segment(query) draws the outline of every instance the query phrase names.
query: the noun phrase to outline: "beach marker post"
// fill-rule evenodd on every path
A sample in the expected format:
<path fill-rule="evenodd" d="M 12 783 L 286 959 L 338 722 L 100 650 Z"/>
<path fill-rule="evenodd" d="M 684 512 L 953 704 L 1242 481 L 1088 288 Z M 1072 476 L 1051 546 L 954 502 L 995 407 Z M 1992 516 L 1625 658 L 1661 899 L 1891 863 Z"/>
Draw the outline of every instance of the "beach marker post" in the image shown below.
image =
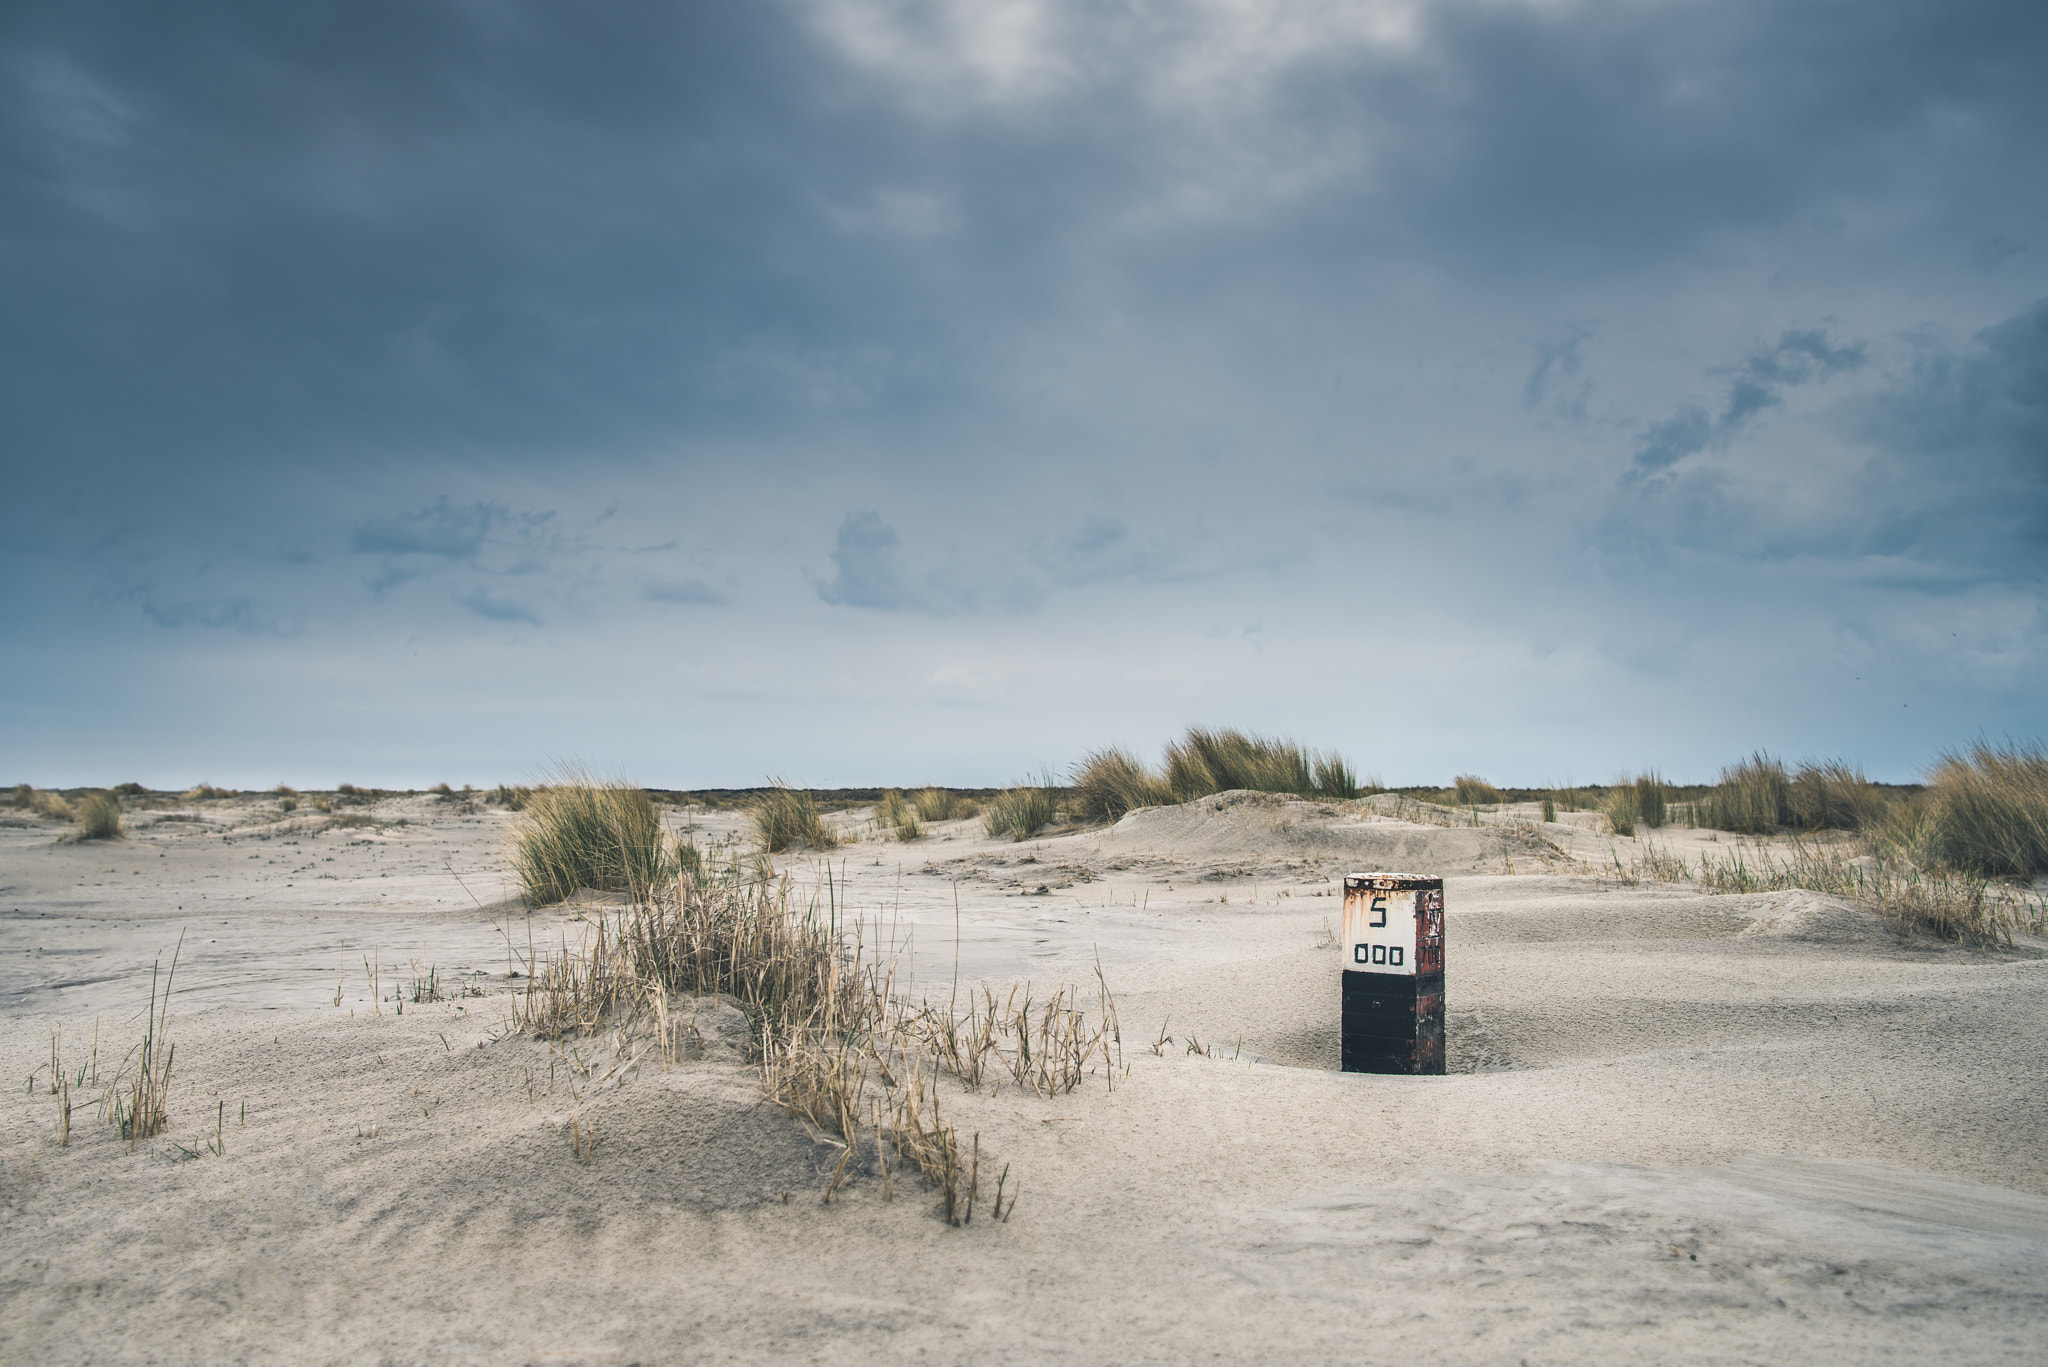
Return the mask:
<path fill-rule="evenodd" d="M 1390 1074 L 1443 1074 L 1445 1070 L 1444 1030 L 1444 906 L 1442 878 L 1390 873 L 1366 873 L 1345 876 L 1340 944 L 1344 953 L 1342 980 L 1341 1064 L 1342 1071 Z"/>

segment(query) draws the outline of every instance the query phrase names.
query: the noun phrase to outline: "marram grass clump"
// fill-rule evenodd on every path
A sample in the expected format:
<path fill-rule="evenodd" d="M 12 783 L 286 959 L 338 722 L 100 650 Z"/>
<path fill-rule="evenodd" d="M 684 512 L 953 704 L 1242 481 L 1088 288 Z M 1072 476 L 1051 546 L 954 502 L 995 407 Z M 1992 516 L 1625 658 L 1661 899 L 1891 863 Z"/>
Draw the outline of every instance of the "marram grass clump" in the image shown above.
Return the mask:
<path fill-rule="evenodd" d="M 798 847 L 819 851 L 830 850 L 838 845 L 838 839 L 821 815 L 812 794 L 777 781 L 768 791 L 754 801 L 750 814 L 757 833 L 768 853 L 779 853 Z"/>
<path fill-rule="evenodd" d="M 1341 755 L 1307 749 L 1290 741 L 1259 736 L 1229 728 L 1191 727 L 1181 738 L 1166 745 L 1163 768 L 1155 773 L 1122 747 L 1107 747 L 1088 754 L 1071 774 L 1076 811 L 1083 820 L 1114 821 L 1136 808 L 1192 801 L 1218 792 L 1246 789 L 1311 797 L 1350 799 L 1362 791 L 1356 772 Z"/>
<path fill-rule="evenodd" d="M 989 836 L 1022 842 L 1058 820 L 1058 792 L 1048 779 L 1042 783 L 1013 786 L 989 800 L 982 816 L 984 830 Z"/>
<path fill-rule="evenodd" d="M 1111 746 L 1089 753 L 1071 775 L 1076 811 L 1084 821 L 1115 822 L 1134 809 L 1172 804 L 1175 796 L 1163 778 L 1150 773 L 1140 761 L 1123 748 Z"/>
<path fill-rule="evenodd" d="M 647 888 L 675 877 L 677 855 L 664 836 L 655 806 L 645 790 L 620 781 L 596 781 L 577 771 L 566 771 L 553 783 L 533 790 L 512 837 L 512 864 L 528 900 L 538 906 L 563 901 L 585 888 L 642 895 Z"/>
<path fill-rule="evenodd" d="M 2048 868 L 2048 750 L 2038 741 L 2009 741 L 2000 746 L 1981 740 L 1965 749 L 1946 752 L 1931 770 L 1917 842 L 1931 862 L 1988 875 L 2028 875 Z"/>
<path fill-rule="evenodd" d="M 122 835 L 122 810 L 119 800 L 110 793 L 96 792 L 83 796 L 75 806 L 77 825 L 76 838 L 80 840 L 119 839 Z"/>
<path fill-rule="evenodd" d="M 882 801 L 876 808 L 876 819 L 878 824 L 892 829 L 899 840 L 907 843 L 921 838 L 925 832 L 915 807 L 899 790 L 891 789 L 886 792 Z"/>

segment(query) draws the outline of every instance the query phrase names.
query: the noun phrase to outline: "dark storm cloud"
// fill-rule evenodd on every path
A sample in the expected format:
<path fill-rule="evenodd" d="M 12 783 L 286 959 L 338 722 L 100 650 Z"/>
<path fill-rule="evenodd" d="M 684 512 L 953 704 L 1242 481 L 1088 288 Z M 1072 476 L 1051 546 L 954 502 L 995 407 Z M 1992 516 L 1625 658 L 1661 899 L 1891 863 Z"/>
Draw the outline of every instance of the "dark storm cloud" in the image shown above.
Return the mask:
<path fill-rule="evenodd" d="M 1872 545 L 1888 552 L 1914 551 L 1937 559 L 2004 566 L 2037 583 L 2048 573 L 2048 298 L 1980 332 L 1963 348 L 1923 342 L 1899 382 L 1853 408 L 1850 429 L 1881 452 L 1872 473 L 1891 496 L 1891 505 L 1872 533 Z"/>
<path fill-rule="evenodd" d="M 1218 280 L 1292 277 L 1306 309 L 1392 252 L 1521 276 L 1641 269 L 1713 237 L 1935 182 L 2020 203 L 2017 138 L 2043 124 L 2041 7 L 2009 4 L 1763 5 L 1430 6 L 1404 42 L 1351 41 L 1337 6 L 1289 15 L 1310 37 L 1282 60 L 1251 47 L 1242 72 L 1189 73 L 1217 16 L 1194 6 L 1128 22 L 1089 7 L 1046 5 L 1045 92 L 990 92 L 966 55 L 937 52 L 938 94 L 881 60 L 864 68 L 817 34 L 903 24 L 915 42 L 949 29 L 903 18 L 921 7 L 641 5 L 575 9 L 510 1 L 494 5 L 72 5 L 12 10 L 0 94 L 6 103 L 5 398 L 20 441 L 49 455 L 220 463 L 315 456 L 378 464 L 430 450 L 463 460 L 544 462 L 662 434 L 850 415 L 891 422 L 974 398 L 989 341 L 1075 306 L 1082 273 L 1120 272 L 1138 300 L 1198 297 Z"/>
<path fill-rule="evenodd" d="M 1952 593 L 1987 583 L 2039 584 L 2048 567 L 2048 299 L 1952 345 L 1920 336 L 1884 347 L 1882 361 L 1869 343 L 1839 341 L 1820 331 L 1795 331 L 1731 368 L 1724 396 L 1712 410 L 1692 404 L 1646 430 L 1620 486 L 1624 496 L 1604 520 L 1602 535 L 1611 551 L 1659 563 L 1673 546 L 1755 558 L 1835 561 L 1872 583 L 1914 592 Z M 1825 471 L 1758 457 L 1743 445 L 1757 415 L 1780 405 L 1797 388 L 1866 369 L 1880 372 L 1858 394 L 1818 405 L 1811 418 L 1846 444 L 1847 457 Z M 1789 488 L 1804 496 L 1792 507 L 1783 506 Z"/>

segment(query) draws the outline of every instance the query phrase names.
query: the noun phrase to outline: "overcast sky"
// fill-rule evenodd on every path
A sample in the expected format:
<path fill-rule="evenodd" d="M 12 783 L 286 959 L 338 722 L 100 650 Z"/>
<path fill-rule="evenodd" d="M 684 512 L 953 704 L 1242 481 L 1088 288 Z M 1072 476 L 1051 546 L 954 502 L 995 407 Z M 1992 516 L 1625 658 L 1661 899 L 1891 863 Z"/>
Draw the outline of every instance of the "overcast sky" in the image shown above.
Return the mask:
<path fill-rule="evenodd" d="M 1861 760 L 1876 778 L 1911 779 L 1944 745 L 2048 731 L 2048 7 L 2035 3 L 1207 0 L 761 0 L 757 3 L 66 3 L 0 16 L 0 780 L 48 784 L 497 783 L 571 758 L 657 786 L 1008 782 L 1118 742 L 1148 754 L 1189 723 L 1236 725 L 1338 749 L 1387 783 L 1600 781 L 1642 765 L 1698 780 L 1752 749 Z"/>

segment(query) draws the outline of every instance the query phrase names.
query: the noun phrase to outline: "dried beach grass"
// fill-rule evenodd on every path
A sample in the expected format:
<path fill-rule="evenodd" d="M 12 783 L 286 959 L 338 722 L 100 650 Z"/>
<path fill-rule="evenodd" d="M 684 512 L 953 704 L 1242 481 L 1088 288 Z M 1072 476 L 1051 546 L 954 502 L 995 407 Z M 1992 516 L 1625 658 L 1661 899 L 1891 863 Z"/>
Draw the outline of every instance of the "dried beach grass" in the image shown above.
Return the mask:
<path fill-rule="evenodd" d="M 81 841 L 88 840 L 118 839 L 123 835 L 121 806 L 119 800 L 109 792 L 93 792 L 81 798 L 75 808 L 77 826 L 76 838 Z"/>
<path fill-rule="evenodd" d="M 883 800 L 877 807 L 876 818 L 879 824 L 892 829 L 899 840 L 907 843 L 921 838 L 925 833 L 916 808 L 899 790 L 891 789 L 886 792 Z"/>
<path fill-rule="evenodd" d="M 894 959 L 871 952 L 860 925 L 842 925 L 829 880 L 820 897 L 799 901 L 788 878 L 736 858 L 729 866 L 644 889 L 632 906 L 599 916 L 580 944 L 529 957 L 527 987 L 513 999 L 515 1026 L 543 1039 L 640 1030 L 653 1036 L 665 1059 L 674 1057 L 679 1024 L 667 1003 L 680 995 L 722 995 L 747 1012 L 764 1089 L 782 1107 L 842 1145 L 843 1155 L 822 1196 L 832 1201 L 857 1164 L 878 1168 L 886 1195 L 894 1186 L 890 1168 L 915 1172 L 936 1195 L 948 1223 L 967 1224 L 981 1199 L 979 1136 L 964 1139 L 942 1114 L 940 1078 L 948 1070 L 972 1088 L 999 1069 L 1041 1096 L 1073 1089 L 1092 1068 L 1110 1076 L 1116 1042 L 1113 1006 L 1104 987 L 1102 1025 L 1091 1025 L 1069 990 L 1035 1003 L 1028 988 L 1000 1004 L 984 989 L 983 1007 L 960 1017 L 949 1004 L 911 1003 L 895 990 Z M 1007 1169 L 995 1197 L 1002 1215 Z"/>
<path fill-rule="evenodd" d="M 1899 853 L 1862 837 L 1794 838 L 1788 850 L 1775 851 L 1760 842 L 1749 846 L 1739 844 L 1720 858 L 1708 852 L 1696 868 L 1681 857 L 1648 844 L 1627 866 L 1615 855 L 1610 877 L 1620 883 L 1693 881 L 1706 893 L 1752 893 L 1799 889 L 1844 897 L 1879 915 L 1902 934 L 1920 929 L 1943 939 L 1986 947 L 2011 944 L 2014 932 L 2039 934 L 2048 929 L 2048 902 L 1969 871 L 1920 868 Z"/>

